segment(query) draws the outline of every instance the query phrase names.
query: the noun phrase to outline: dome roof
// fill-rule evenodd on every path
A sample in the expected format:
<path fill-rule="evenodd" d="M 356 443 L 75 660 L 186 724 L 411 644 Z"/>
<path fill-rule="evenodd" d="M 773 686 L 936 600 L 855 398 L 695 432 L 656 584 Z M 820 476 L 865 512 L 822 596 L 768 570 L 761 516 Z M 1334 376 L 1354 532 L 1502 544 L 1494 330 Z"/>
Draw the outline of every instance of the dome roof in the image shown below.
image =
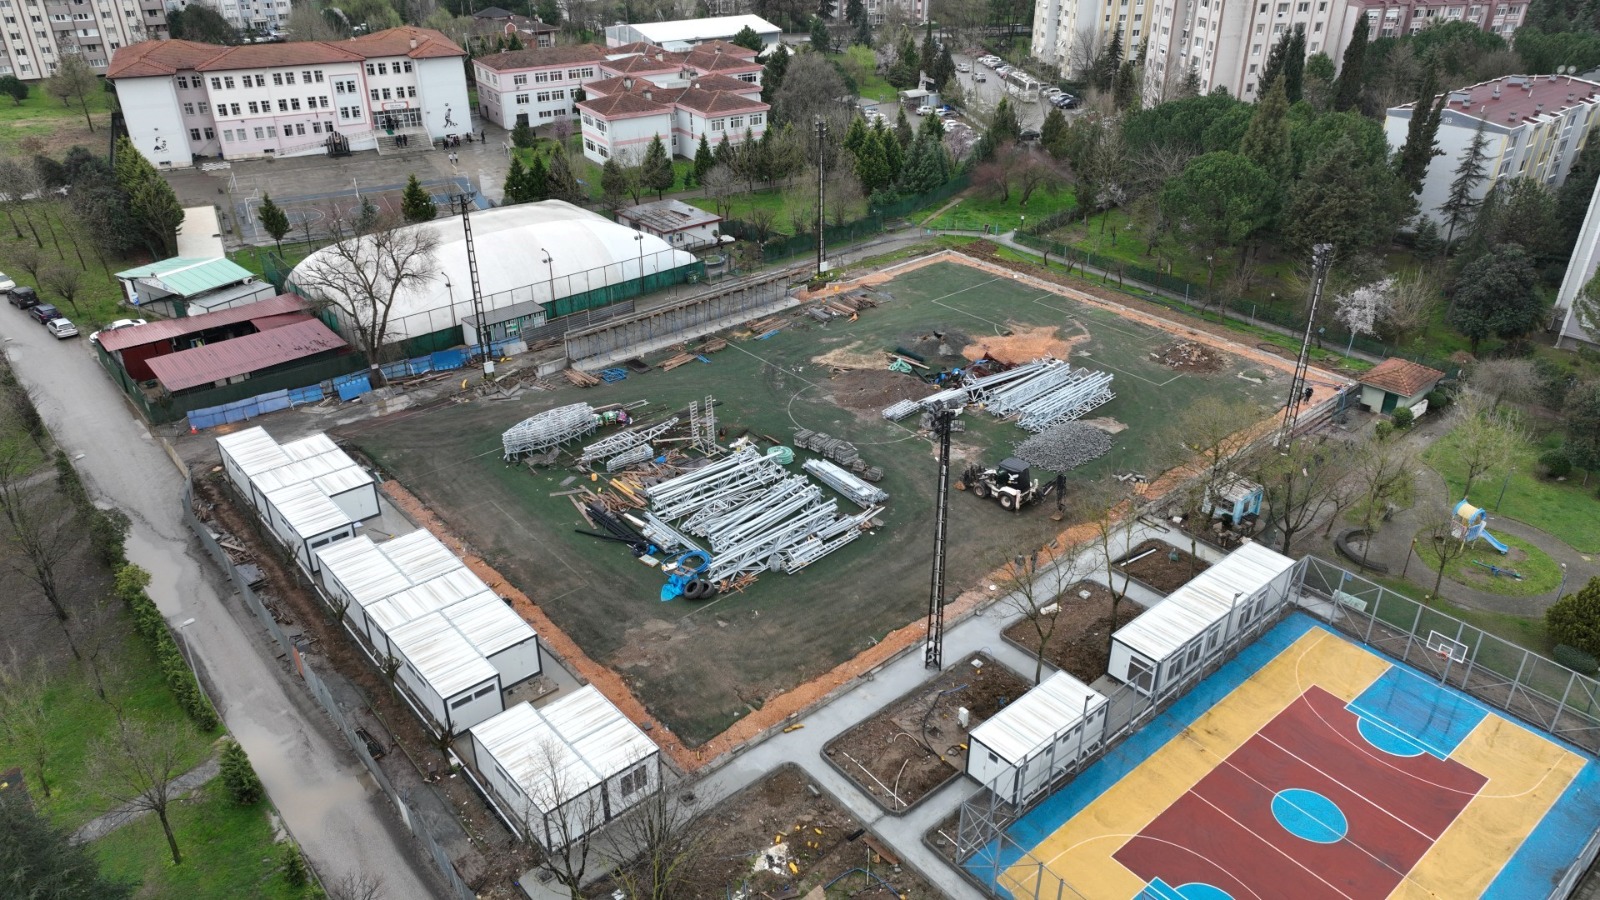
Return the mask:
<path fill-rule="evenodd" d="M 488 311 L 530 301 L 542 303 L 639 278 L 642 271 L 647 275 L 694 263 L 694 255 L 674 249 L 658 236 L 636 231 L 567 202 L 551 200 L 472 212 L 471 221 L 484 309 Z M 438 219 L 409 228 L 432 231 L 438 239 L 431 279 L 402 289 L 392 306 L 387 337 L 391 342 L 447 328 L 473 313 L 465 239 L 458 216 L 441 215 Z M 307 287 L 314 279 L 305 273 L 317 267 L 344 263 L 330 247 L 313 253 L 295 267 L 288 281 Z"/>

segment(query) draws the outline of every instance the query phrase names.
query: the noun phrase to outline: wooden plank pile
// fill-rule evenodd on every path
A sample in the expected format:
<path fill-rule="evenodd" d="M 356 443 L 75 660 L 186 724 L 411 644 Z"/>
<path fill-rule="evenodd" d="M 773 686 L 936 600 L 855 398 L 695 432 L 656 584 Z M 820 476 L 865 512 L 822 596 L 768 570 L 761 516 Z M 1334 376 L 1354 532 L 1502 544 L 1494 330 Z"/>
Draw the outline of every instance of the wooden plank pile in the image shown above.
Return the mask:
<path fill-rule="evenodd" d="M 676 368 L 694 361 L 698 358 L 697 354 L 693 354 L 685 352 L 680 352 L 657 365 L 664 371 L 671 371 Z"/>
<path fill-rule="evenodd" d="M 571 383 L 577 386 L 586 388 L 596 386 L 602 383 L 601 379 L 577 369 L 569 367 L 563 371 L 564 377 Z"/>

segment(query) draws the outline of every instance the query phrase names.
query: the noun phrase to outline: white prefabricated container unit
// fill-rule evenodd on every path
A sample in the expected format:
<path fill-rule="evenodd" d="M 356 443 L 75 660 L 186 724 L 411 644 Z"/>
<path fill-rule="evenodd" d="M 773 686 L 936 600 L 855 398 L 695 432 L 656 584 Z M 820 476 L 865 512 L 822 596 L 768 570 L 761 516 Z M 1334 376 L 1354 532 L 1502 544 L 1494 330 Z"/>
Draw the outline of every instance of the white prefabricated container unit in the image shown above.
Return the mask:
<path fill-rule="evenodd" d="M 1063 670 L 1048 678 L 969 732 L 966 773 L 1015 806 L 1023 806 L 1078 760 L 1096 751 L 1102 742 L 1109 705 L 1107 698 Z"/>
<path fill-rule="evenodd" d="M 535 709 L 530 703 L 519 704 L 471 730 L 470 752 L 474 769 L 480 773 L 496 805 L 524 836 L 555 852 L 623 813 L 661 789 L 660 754 L 655 744 L 592 684 Z"/>
<path fill-rule="evenodd" d="M 265 493 L 308 481 L 314 483 L 356 522 L 379 516 L 378 494 L 376 480 L 343 451 L 329 443 L 329 449 L 315 455 L 295 458 L 289 463 L 257 474 L 252 480 L 257 506 Z M 296 444 L 305 446 L 303 441 Z"/>
<path fill-rule="evenodd" d="M 432 718 L 436 733 L 459 734 L 503 711 L 498 673 L 484 657 L 442 614 L 436 612 L 397 627 L 389 636 L 394 644 L 400 664 L 397 674 L 400 682 Z"/>
<path fill-rule="evenodd" d="M 420 529 L 379 544 L 379 549 L 416 585 L 462 566 L 462 561 L 430 532 L 425 529 Z"/>
<path fill-rule="evenodd" d="M 500 597 L 491 592 L 484 592 L 445 608 L 442 612 L 468 640 L 483 654 L 499 673 L 502 687 L 507 689 L 541 673 L 540 649 L 536 631 Z"/>
<path fill-rule="evenodd" d="M 314 484 L 306 483 L 288 487 L 265 495 L 263 517 L 308 572 L 315 575 L 320 565 L 316 551 L 329 544 L 355 536 L 355 526 L 348 516 Z"/>
<path fill-rule="evenodd" d="M 1244 544 L 1113 634 L 1108 674 L 1151 697 L 1218 654 L 1233 636 L 1285 602 L 1292 589 L 1294 561 L 1255 542 Z"/>
<path fill-rule="evenodd" d="M 366 624 L 363 614 L 365 609 L 375 603 L 410 587 L 412 582 L 367 535 L 359 535 L 353 539 L 329 545 L 318 550 L 321 581 L 332 602 L 344 607 L 346 616 L 355 628 L 365 634 Z"/>
<path fill-rule="evenodd" d="M 325 433 L 319 432 L 309 436 L 282 444 L 282 448 L 291 460 L 298 461 L 321 455 L 338 450 L 337 445 Z"/>
<path fill-rule="evenodd" d="M 258 506 L 258 502 L 252 493 L 252 481 L 259 474 L 287 464 L 294 461 L 263 427 L 256 426 L 235 433 L 217 437 L 217 444 L 225 472 L 239 494 Z"/>
<path fill-rule="evenodd" d="M 396 628 L 431 613 L 438 612 L 467 598 L 479 594 L 492 594 L 478 577 L 463 565 L 456 569 L 405 589 L 366 607 L 364 611 L 365 629 L 364 634 L 379 655 L 394 655 L 394 643 L 389 634 Z"/>

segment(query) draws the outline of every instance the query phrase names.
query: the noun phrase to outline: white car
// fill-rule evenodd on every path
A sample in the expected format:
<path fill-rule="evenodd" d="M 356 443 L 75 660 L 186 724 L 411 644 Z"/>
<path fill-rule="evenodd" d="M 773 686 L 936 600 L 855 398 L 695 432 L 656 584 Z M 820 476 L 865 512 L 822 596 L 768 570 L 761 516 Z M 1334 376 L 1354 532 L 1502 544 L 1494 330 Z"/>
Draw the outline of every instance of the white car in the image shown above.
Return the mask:
<path fill-rule="evenodd" d="M 141 318 L 137 319 L 123 319 L 117 320 L 105 326 L 102 330 L 91 333 L 90 338 L 91 342 L 98 344 L 98 340 L 101 334 L 125 328 L 148 324 L 146 320 Z"/>
<path fill-rule="evenodd" d="M 1061 95 L 1064 91 L 1058 87 L 1051 87 L 1044 92 L 1047 97 L 1053 98 Z"/>
<path fill-rule="evenodd" d="M 16 287 L 14 280 L 1 271 L 0 273 L 0 294 L 7 294 Z"/>
<path fill-rule="evenodd" d="M 46 323 L 47 330 L 59 339 L 63 339 L 77 336 L 79 332 L 76 326 L 67 319 L 58 317 Z"/>
<path fill-rule="evenodd" d="M 958 73 L 967 73 L 971 71 L 971 66 L 966 63 L 959 63 L 955 66 Z"/>

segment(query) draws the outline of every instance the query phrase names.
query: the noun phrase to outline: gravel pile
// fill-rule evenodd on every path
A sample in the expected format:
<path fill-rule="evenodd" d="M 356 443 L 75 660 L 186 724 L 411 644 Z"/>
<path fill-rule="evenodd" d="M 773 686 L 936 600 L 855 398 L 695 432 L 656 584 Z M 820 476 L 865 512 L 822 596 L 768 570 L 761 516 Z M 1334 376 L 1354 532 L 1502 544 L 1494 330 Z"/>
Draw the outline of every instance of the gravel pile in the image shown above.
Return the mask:
<path fill-rule="evenodd" d="M 1067 422 L 1050 428 L 1015 445 L 1015 455 L 1033 466 L 1059 473 L 1064 473 L 1106 454 L 1111 448 L 1112 436 L 1097 427 L 1080 422 Z"/>

